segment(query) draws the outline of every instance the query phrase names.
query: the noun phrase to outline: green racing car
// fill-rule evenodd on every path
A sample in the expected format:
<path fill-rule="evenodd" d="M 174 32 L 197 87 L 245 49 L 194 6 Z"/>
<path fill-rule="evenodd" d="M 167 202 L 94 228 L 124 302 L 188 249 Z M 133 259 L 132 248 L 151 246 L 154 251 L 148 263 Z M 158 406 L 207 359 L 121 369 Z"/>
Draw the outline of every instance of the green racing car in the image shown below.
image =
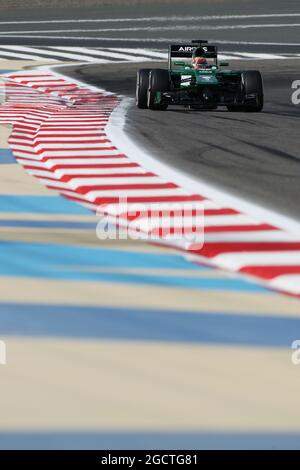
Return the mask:
<path fill-rule="evenodd" d="M 168 69 L 141 69 L 137 72 L 136 95 L 136 101 L 137 107 L 142 109 L 165 110 L 171 105 L 181 105 L 191 109 L 215 109 L 220 106 L 225 106 L 230 111 L 260 112 L 263 108 L 264 102 L 263 84 L 260 72 L 255 70 L 230 70 L 226 68 L 229 64 L 225 62 L 218 62 L 218 48 L 203 40 L 195 40 L 188 44 L 174 44 L 169 46 L 168 63 Z"/>

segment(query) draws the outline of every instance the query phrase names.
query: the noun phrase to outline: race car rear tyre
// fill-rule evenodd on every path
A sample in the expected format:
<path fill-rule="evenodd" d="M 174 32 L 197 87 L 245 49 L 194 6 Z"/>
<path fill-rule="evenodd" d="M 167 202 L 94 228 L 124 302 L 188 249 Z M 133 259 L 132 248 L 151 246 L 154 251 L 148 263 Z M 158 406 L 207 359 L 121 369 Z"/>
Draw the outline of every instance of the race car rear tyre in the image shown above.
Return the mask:
<path fill-rule="evenodd" d="M 263 84 L 261 75 L 259 71 L 247 71 L 242 73 L 242 80 L 244 93 L 244 97 L 246 101 L 248 97 L 252 95 L 256 95 L 256 102 L 249 104 L 245 104 L 245 111 L 260 112 L 263 108 L 264 103 Z"/>
<path fill-rule="evenodd" d="M 169 104 L 165 102 L 159 104 L 155 102 L 156 93 L 159 92 L 163 93 L 170 91 L 170 78 L 168 70 L 162 69 L 153 69 L 150 73 L 149 79 L 148 98 L 147 102 L 149 109 L 156 110 L 166 110 Z"/>
<path fill-rule="evenodd" d="M 263 84 L 261 75 L 259 71 L 246 71 L 241 73 L 241 85 L 242 101 L 245 102 L 241 105 L 228 105 L 227 108 L 229 111 L 256 112 L 260 112 L 263 108 L 264 103 Z"/>
<path fill-rule="evenodd" d="M 136 89 L 136 106 L 141 109 L 146 109 L 147 107 L 147 97 L 149 82 L 149 76 L 151 69 L 141 69 L 137 72 Z"/>

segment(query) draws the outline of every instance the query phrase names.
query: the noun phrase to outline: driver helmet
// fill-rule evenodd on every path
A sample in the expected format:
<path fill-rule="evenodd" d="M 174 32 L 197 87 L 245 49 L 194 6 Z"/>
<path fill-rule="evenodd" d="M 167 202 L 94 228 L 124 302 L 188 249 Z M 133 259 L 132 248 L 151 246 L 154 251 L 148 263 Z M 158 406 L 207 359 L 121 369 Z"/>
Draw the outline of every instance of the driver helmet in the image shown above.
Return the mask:
<path fill-rule="evenodd" d="M 199 47 L 195 49 L 195 50 L 193 53 L 192 63 L 192 67 L 196 69 L 202 69 L 208 66 L 208 63 L 206 59 L 205 58 L 205 52 L 203 48 Z"/>

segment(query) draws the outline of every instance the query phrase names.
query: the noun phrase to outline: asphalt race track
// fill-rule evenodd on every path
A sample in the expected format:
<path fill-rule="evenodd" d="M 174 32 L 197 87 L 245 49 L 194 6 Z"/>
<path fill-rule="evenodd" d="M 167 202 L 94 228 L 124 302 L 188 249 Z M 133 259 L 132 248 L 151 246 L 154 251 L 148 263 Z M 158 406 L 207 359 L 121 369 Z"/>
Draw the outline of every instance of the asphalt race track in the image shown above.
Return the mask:
<path fill-rule="evenodd" d="M 285 220 L 287 227 L 277 227 L 277 220 L 259 220 L 261 210 L 253 217 L 237 205 L 226 205 L 226 192 L 247 200 L 299 220 L 300 137 L 299 132 L 300 105 L 292 104 L 292 83 L 300 78 L 300 0 L 151 0 L 97 1 L 57 0 L 0 0 L 0 228 L 0 370 L 1 374 L 0 449 L 70 449 L 131 449 L 300 448 L 299 368 L 299 298 L 285 293 L 300 295 L 300 243 L 298 226 Z M 265 107 L 262 113 L 231 113 L 226 110 L 193 111 L 173 106 L 162 112 L 136 109 L 134 97 L 137 68 L 165 67 L 163 55 L 169 42 L 201 38 L 216 42 L 232 68 L 261 70 L 265 89 Z M 97 238 L 99 218 L 89 210 L 106 200 L 124 211 L 119 198 L 125 193 L 139 201 L 153 196 L 194 200 L 193 188 L 181 187 L 154 168 L 147 168 L 147 156 L 122 149 L 122 138 L 127 134 L 157 160 L 223 190 L 224 201 L 204 196 L 208 233 L 203 252 L 208 256 L 197 264 L 189 253 L 130 238 Z M 74 83 L 72 77 L 128 98 L 125 133 L 120 132 L 121 119 L 110 120 L 110 113 L 121 109 L 116 98 Z M 260 268 L 271 277 L 265 284 L 248 277 L 244 268 Z M 271 283 L 281 275 L 295 289 L 288 291 Z M 205 262 L 210 255 L 220 261 L 216 269 Z M 72 78 L 57 77 L 56 71 Z"/>
<path fill-rule="evenodd" d="M 291 103 L 292 82 L 300 78 L 299 59 L 292 58 L 283 60 L 232 60 L 232 68 L 257 69 L 263 73 L 265 92 L 265 108 L 261 114 L 228 113 L 225 109 L 214 112 L 185 111 L 181 108 L 170 108 L 166 113 L 157 113 L 135 109 L 134 102 L 128 114 L 127 131 L 158 158 L 179 169 L 259 204 L 295 218 L 299 218 L 300 173 L 299 160 L 299 107 Z M 70 9 L 43 8 L 3 11 L 1 29 L 1 45 L 21 43 L 33 47 L 44 47 L 53 54 L 53 47 L 71 46 L 129 48 L 139 47 L 163 50 L 171 39 L 183 40 L 200 37 L 215 41 L 219 46 L 220 51 L 246 54 L 275 54 L 295 55 L 300 52 L 299 41 L 300 16 L 298 2 L 294 0 L 286 2 L 254 2 L 230 0 L 223 2 L 216 0 L 209 2 L 200 0 L 185 2 L 184 6 L 178 2 L 172 2 L 172 19 L 168 22 L 161 20 L 169 16 L 170 2 L 163 2 L 159 5 L 148 2 L 141 6 L 126 5 L 78 8 Z M 65 72 L 114 92 L 133 97 L 135 90 L 135 74 L 139 67 L 163 67 L 164 63 L 122 63 L 116 59 L 116 63 L 82 66 L 65 69 Z M 199 15 L 208 18 L 200 21 Z M 120 21 L 110 21 L 117 17 Z"/>
<path fill-rule="evenodd" d="M 223 46 L 223 50 L 238 51 L 285 52 L 292 53 L 299 52 L 299 4 L 297 0 L 262 0 L 187 0 L 183 2 L 179 0 L 130 0 L 106 2 L 98 1 L 98 6 L 88 0 L 82 2 L 71 0 L 65 2 L 38 0 L 39 7 L 33 7 L 30 0 L 18 1 L 19 8 L 8 7 L 6 1 L 0 0 L 1 16 L 0 25 L 1 45 L 8 44 L 51 46 L 73 46 L 140 47 L 164 47 L 170 40 L 189 39 L 193 36 L 210 39 Z M 72 9 L 71 4 L 82 5 Z M 43 8 L 43 3 L 48 8 Z"/>
<path fill-rule="evenodd" d="M 293 105 L 291 101 L 291 82 L 299 78 L 300 74 L 298 62 L 288 60 L 280 61 L 231 61 L 234 67 L 246 69 L 260 69 L 263 74 L 266 104 L 263 112 L 258 114 L 230 113 L 222 108 L 215 112 L 191 111 L 178 107 L 171 107 L 165 112 L 156 112 L 137 109 L 133 103 L 128 115 L 127 126 L 128 132 L 155 156 L 182 171 L 214 184 L 281 213 L 299 218 L 300 179 L 299 130 L 300 106 Z M 91 65 L 75 68 L 75 76 L 114 92 L 134 97 L 136 72 L 139 67 L 162 67 L 162 63 L 138 64 Z"/>

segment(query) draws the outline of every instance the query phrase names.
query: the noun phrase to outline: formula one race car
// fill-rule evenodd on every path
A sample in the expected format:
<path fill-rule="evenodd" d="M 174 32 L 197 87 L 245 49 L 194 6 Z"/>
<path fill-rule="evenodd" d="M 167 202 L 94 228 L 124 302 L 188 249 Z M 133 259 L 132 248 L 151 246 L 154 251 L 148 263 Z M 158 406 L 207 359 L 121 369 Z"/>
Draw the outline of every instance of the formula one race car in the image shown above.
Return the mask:
<path fill-rule="evenodd" d="M 219 106 L 225 106 L 230 111 L 247 111 L 258 112 L 262 110 L 264 101 L 262 77 L 259 71 L 251 70 L 244 71 L 223 69 L 230 64 L 223 62 L 218 63 L 218 54 L 217 47 L 202 40 L 195 40 L 188 44 L 169 45 L 168 69 L 140 69 L 137 73 L 136 96 L 136 103 L 139 108 L 148 108 L 154 110 L 166 110 L 169 105 L 183 105 L 191 109 L 215 109 Z"/>

